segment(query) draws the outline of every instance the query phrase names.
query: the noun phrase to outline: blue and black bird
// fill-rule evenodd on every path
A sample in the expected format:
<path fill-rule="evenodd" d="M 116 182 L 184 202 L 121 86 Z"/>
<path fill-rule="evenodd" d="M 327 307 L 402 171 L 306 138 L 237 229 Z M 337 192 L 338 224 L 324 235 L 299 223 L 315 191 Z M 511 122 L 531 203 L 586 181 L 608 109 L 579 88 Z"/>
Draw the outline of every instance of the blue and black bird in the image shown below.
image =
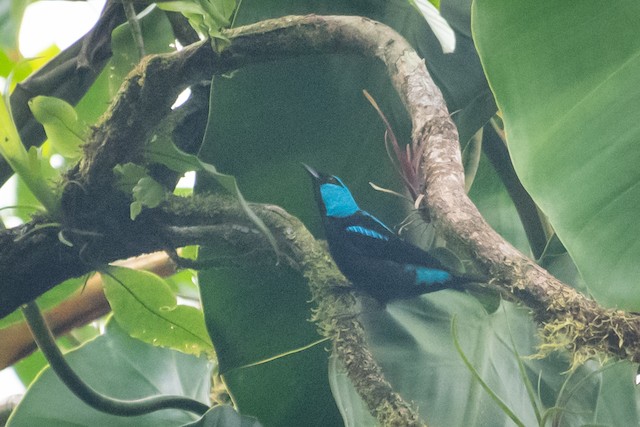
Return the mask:
<path fill-rule="evenodd" d="M 453 274 L 438 260 L 427 252 L 403 240 L 394 232 L 374 216 L 360 209 L 349 190 L 338 177 L 319 172 L 307 165 L 303 164 L 313 180 L 313 185 L 331 255 L 341 271 L 357 288 L 366 292 L 383 304 L 391 300 L 414 297 L 426 293 L 450 288 L 461 289 L 461 285 L 477 280 Z"/>

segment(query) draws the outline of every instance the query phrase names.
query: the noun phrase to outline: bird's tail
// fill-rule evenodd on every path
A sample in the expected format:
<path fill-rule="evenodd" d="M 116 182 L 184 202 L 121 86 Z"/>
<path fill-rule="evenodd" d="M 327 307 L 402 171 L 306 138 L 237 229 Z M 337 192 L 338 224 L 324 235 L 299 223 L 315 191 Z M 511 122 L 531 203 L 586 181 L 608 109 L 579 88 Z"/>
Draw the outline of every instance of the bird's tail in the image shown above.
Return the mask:
<path fill-rule="evenodd" d="M 490 314 L 498 308 L 503 297 L 502 292 L 497 286 L 489 284 L 489 280 L 487 277 L 476 275 L 463 275 L 456 278 L 453 289 L 464 292 L 472 296 L 480 302 L 485 308 Z"/>

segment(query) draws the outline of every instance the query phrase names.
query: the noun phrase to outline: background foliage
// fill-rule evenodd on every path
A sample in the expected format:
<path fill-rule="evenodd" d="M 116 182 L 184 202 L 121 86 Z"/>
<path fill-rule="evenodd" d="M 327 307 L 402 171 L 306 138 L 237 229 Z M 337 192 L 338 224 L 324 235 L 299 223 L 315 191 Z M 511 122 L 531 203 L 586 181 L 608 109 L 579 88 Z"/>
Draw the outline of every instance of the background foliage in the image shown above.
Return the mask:
<path fill-rule="evenodd" d="M 538 257 L 541 264 L 570 285 L 585 286 L 601 303 L 637 310 L 637 234 L 634 207 L 638 205 L 636 155 L 633 145 L 638 139 L 634 107 L 637 103 L 637 6 L 629 0 L 606 6 L 591 0 L 571 7 L 549 2 L 514 4 L 501 1 L 475 1 L 473 10 L 469 1 L 440 1 L 441 12 L 456 32 L 456 52 L 446 55 L 420 13 L 405 0 L 305 1 L 244 0 L 235 18 L 235 26 L 284 15 L 306 13 L 364 15 L 392 26 L 416 48 L 441 88 L 460 131 L 466 162 L 479 167 L 469 194 L 492 226 L 520 250 Z M 239 411 L 267 425 L 373 425 L 341 367 L 309 321 L 313 305 L 303 276 L 285 267 L 245 265 L 200 271 L 197 278 L 206 327 L 217 355 L 214 363 L 154 346 L 153 336 L 140 343 L 123 333 L 139 327 L 140 316 L 129 320 L 117 312 L 134 311 L 125 304 L 117 304 L 118 283 L 110 283 L 115 319 L 110 321 L 107 332 L 69 355 L 84 378 L 114 395 L 139 396 L 157 392 L 187 394 L 206 402 L 212 368 L 222 375 Z M 395 390 L 414 405 L 429 425 L 636 425 L 640 416 L 638 394 L 633 384 L 635 367 L 628 363 L 588 363 L 572 371 L 563 353 L 537 357 L 536 327 L 525 309 L 508 302 L 484 305 L 471 295 L 445 291 L 360 314 L 373 352 Z M 311 190 L 300 161 L 342 177 L 362 206 L 393 226 L 412 216 L 410 203 L 371 189 L 369 182 L 401 192 L 400 181 L 387 156 L 383 142 L 384 126 L 361 92 L 369 90 L 389 119 L 401 142 L 409 142 L 410 122 L 381 68 L 365 59 L 341 55 L 297 58 L 251 66 L 214 80 L 207 129 L 199 156 L 235 178 L 247 200 L 277 204 L 301 219 L 318 238 L 323 237 Z M 46 371 L 34 381 L 9 425 L 94 425 L 97 415 L 66 395 L 50 371 Z M 113 57 L 75 109 L 88 124 L 95 123 L 139 58 L 126 23 L 113 31 Z M 0 10 L 1 74 L 17 81 L 38 65 L 20 58 L 15 36 L 23 10 L 15 0 Z M 165 12 L 153 8 L 141 20 L 147 54 L 171 50 L 174 36 Z M 519 179 L 541 210 L 540 222 L 548 227 L 532 228 L 521 215 L 522 201 L 512 190 Z M 181 425 L 193 420 L 181 413 L 162 413 L 134 420 L 136 425 Z M 434 244 L 433 229 L 413 220 L 406 237 L 425 247 Z M 183 297 L 194 295 L 191 274 L 162 285 Z M 489 121 L 497 110 L 494 93 L 508 139 L 508 149 Z M 238 256 L 219 246 L 200 249 L 201 258 Z M 158 295 L 138 294 L 137 310 L 144 311 Z M 217 184 L 202 175 L 195 191 L 217 190 Z M 187 343 L 179 337 L 176 344 L 159 330 L 160 342 L 178 350 Z M 42 365 L 41 360 L 21 373 L 27 382 Z M 19 203 L 35 204 L 25 187 L 20 187 Z M 472 144 L 482 144 L 483 155 L 474 158 Z M 103 418 L 105 423 L 126 424 L 128 420 Z M 460 350 L 456 348 L 452 326 L 454 317 Z M 549 242 L 543 254 L 535 240 Z M 132 370 L 142 380 L 129 382 Z M 66 293 L 81 286 L 79 279 Z M 53 153 L 46 143 L 42 154 Z M 463 364 L 462 353 L 473 368 Z M 494 396 L 481 386 L 482 379 Z"/>
<path fill-rule="evenodd" d="M 619 2 L 598 19 L 598 31 L 593 31 L 593 23 L 600 5 L 594 1 L 584 2 L 578 9 L 548 6 L 545 1 L 506 9 L 498 2 L 477 1 L 475 5 L 476 40 L 489 78 L 504 117 L 511 155 L 519 177 L 549 219 L 577 265 L 593 295 L 604 304 L 631 310 L 640 308 L 636 280 L 640 271 L 637 262 L 640 250 L 636 237 L 640 229 L 632 218 L 640 200 L 637 142 L 640 130 L 630 108 L 639 102 L 637 92 L 640 44 L 632 34 L 639 21 L 638 4 L 631 1 Z M 530 19 L 520 19 L 517 31 L 490 31 L 482 29 L 502 27 L 525 15 Z"/>

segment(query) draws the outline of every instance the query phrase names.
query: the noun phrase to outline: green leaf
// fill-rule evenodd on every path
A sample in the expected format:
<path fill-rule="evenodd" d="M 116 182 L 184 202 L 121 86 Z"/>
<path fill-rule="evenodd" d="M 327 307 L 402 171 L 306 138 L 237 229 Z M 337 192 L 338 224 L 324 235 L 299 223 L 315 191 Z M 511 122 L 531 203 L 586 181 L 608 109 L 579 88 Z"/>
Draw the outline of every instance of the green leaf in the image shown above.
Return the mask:
<path fill-rule="evenodd" d="M 113 170 L 116 175 L 116 184 L 117 188 L 127 194 L 131 193 L 133 200 L 130 206 L 130 216 L 131 220 L 135 220 L 138 215 L 142 212 L 143 207 L 154 208 L 160 205 L 167 197 L 167 192 L 162 185 L 149 176 L 146 168 L 132 163 L 128 163 L 121 165 L 116 165 Z"/>
<path fill-rule="evenodd" d="M 181 150 L 168 137 L 154 136 L 145 149 L 145 156 L 148 162 L 161 164 L 176 172 L 183 173 L 190 171 L 198 171 L 203 169 L 203 164 L 197 156 L 187 153 Z"/>
<path fill-rule="evenodd" d="M 154 208 L 160 205 L 166 198 L 167 194 L 163 186 L 150 177 L 142 177 L 134 187 L 132 191 L 134 201 L 140 203 L 143 207 Z M 134 220 L 135 216 L 132 215 L 131 219 Z"/>
<path fill-rule="evenodd" d="M 609 369 L 604 370 L 601 374 L 602 382 L 602 387 L 597 397 L 597 401 L 595 406 L 597 409 L 597 416 L 594 422 L 603 425 L 621 426 L 628 425 L 635 425 L 639 423 L 640 403 L 637 386 L 635 384 L 635 379 L 637 375 L 637 365 L 626 361 L 619 362 L 611 362 L 614 366 Z M 579 393 L 589 392 L 588 384 L 584 384 L 576 391 Z M 607 364 L 605 368 L 610 367 Z"/>
<path fill-rule="evenodd" d="M 35 56 L 28 58 L 23 58 L 19 50 L 8 48 L 0 50 L 0 75 L 8 80 L 2 84 L 2 88 L 7 90 L 12 93 L 17 84 L 22 82 L 50 61 L 60 53 L 60 50 L 54 43 L 48 47 L 38 52 Z M 24 93 L 24 102 L 28 94 Z M 13 4 L 21 2 L 14 1 Z"/>
<path fill-rule="evenodd" d="M 578 426 L 605 421 L 601 413 L 610 398 L 607 393 L 616 393 L 616 410 L 607 410 L 607 425 L 636 425 L 640 420 L 640 391 L 633 389 L 633 376 L 620 370 L 610 369 L 594 374 L 600 367 L 592 362 L 577 368 L 573 374 L 568 374 L 569 363 L 565 355 L 555 354 L 543 359 L 531 358 L 537 351 L 536 327 L 526 310 L 511 303 L 503 302 L 501 308 L 489 315 L 474 298 L 459 292 L 443 291 L 413 299 L 389 303 L 386 310 L 370 311 L 361 315 L 374 358 L 380 363 L 385 377 L 402 397 L 416 406 L 421 417 L 429 425 L 462 425 L 466 426 L 509 425 L 511 420 L 479 384 L 474 376 L 464 364 L 456 350 L 451 332 L 451 321 L 454 315 L 458 320 L 458 341 L 469 362 L 496 396 L 500 398 L 526 426 L 538 425 L 536 411 L 530 400 L 527 382 L 522 379 L 520 362 L 537 393 L 535 399 L 538 408 L 550 408 L 556 405 L 563 383 L 568 382 L 569 390 L 579 384 L 579 391 L 562 402 L 563 425 Z M 625 392 L 616 391 L 616 382 L 624 385 Z M 514 346 L 522 360 L 517 361 Z"/>
<path fill-rule="evenodd" d="M 37 121 L 42 124 L 49 140 L 55 150 L 66 158 L 73 159 L 78 159 L 81 154 L 81 146 L 85 143 L 85 139 L 88 132 L 88 127 L 84 123 L 80 121 L 74 107 L 65 101 L 57 98 L 45 96 L 38 96 L 29 100 L 28 105 Z"/>
<path fill-rule="evenodd" d="M 192 423 L 185 424 L 181 427 L 227 427 L 231 426 L 236 427 L 261 427 L 262 425 L 258 420 L 252 417 L 241 415 L 228 405 L 220 405 L 211 408 L 202 418 Z"/>
<path fill-rule="evenodd" d="M 488 77 L 503 115 L 512 160 L 523 184 L 547 216 L 584 278 L 591 293 L 603 304 L 636 311 L 640 309 L 640 295 L 637 291 L 640 250 L 640 227 L 634 207 L 640 205 L 640 178 L 638 142 L 640 138 L 640 126 L 634 110 L 640 102 L 640 93 L 636 89 L 640 83 L 640 39 L 634 36 L 634 29 L 640 27 L 640 4 L 632 0 L 624 0 L 609 4 L 603 14 L 602 4 L 596 1 L 586 1 L 579 4 L 536 2 L 481 1 L 474 2 L 474 35 Z"/>
<path fill-rule="evenodd" d="M 367 426 L 374 427 L 378 425 L 377 420 L 371 415 L 367 406 L 362 399 L 347 376 L 344 367 L 336 355 L 332 354 L 329 359 L 329 381 L 331 389 L 343 419 L 345 427 L 365 427 Z"/>
<path fill-rule="evenodd" d="M 197 273 L 195 270 L 187 269 L 182 269 L 168 277 L 165 278 L 165 281 L 170 287 L 175 294 L 187 299 L 199 301 L 199 290 L 197 284 Z M 183 251 L 179 254 L 184 258 L 186 258 Z"/>
<path fill-rule="evenodd" d="M 44 356 L 39 349 L 30 355 L 22 359 L 12 366 L 16 374 L 25 387 L 26 388 L 37 378 L 40 373 L 48 364 Z M 61 340 L 57 340 L 58 346 Z"/>
<path fill-rule="evenodd" d="M 44 206 L 51 216 L 55 218 L 58 214 L 59 206 L 59 201 L 57 196 L 49 185 L 44 171 L 48 165 L 42 162 L 37 148 L 32 146 L 28 153 L 22 143 L 7 106 L 4 101 L 0 101 L 0 155 L 2 155 L 15 173 L 19 175 L 25 183 L 29 189 Z"/>
<path fill-rule="evenodd" d="M 221 33 L 221 29 L 230 26 L 229 20 L 235 7 L 235 0 L 174 0 L 172 1 L 162 1 L 157 3 L 158 7 L 168 11 L 180 12 L 186 17 L 193 28 L 202 35 L 210 37 L 214 41 L 222 42 L 222 48 L 226 44 L 228 44 L 228 40 Z"/>
<path fill-rule="evenodd" d="M 203 352 L 213 356 L 213 347 L 205 327 L 203 313 L 194 307 L 177 305 L 175 296 L 163 279 L 153 273 L 112 266 L 110 266 L 106 274 L 102 274 L 106 294 L 118 324 L 133 337 L 154 345 L 175 349 L 188 354 L 199 355 Z"/>
<path fill-rule="evenodd" d="M 155 347 L 131 338 L 114 322 L 110 322 L 104 335 L 67 354 L 66 359 L 83 380 L 101 392 L 120 399 L 134 399 L 161 394 L 171 394 L 188 396 L 203 402 L 209 402 L 210 379 L 212 366 L 204 357 L 198 358 L 171 350 Z M 116 417 L 99 412 L 84 404 L 67 389 L 50 369 L 45 369 L 27 391 L 23 399 L 12 415 L 8 426 L 14 427 L 46 425 L 52 427 L 105 426 L 111 425 L 124 426 L 162 426 L 171 427 L 193 421 L 198 417 L 187 412 L 175 410 L 165 410 L 138 417 Z"/>
<path fill-rule="evenodd" d="M 7 54 L 4 50 L 0 49 L 0 76 L 4 77 L 4 78 L 8 77 L 11 72 L 15 67 L 15 63 Z"/>
<path fill-rule="evenodd" d="M 441 15 L 438 9 L 439 7 L 439 0 L 430 1 L 424 0 L 409 0 L 409 3 L 413 5 L 423 16 L 430 27 L 438 39 L 445 53 L 452 53 L 455 49 L 455 37 L 454 32 L 445 19 Z"/>
<path fill-rule="evenodd" d="M 77 349 L 80 343 L 88 342 L 101 334 L 99 329 L 104 326 L 104 322 L 99 321 L 88 325 L 73 329 L 69 334 L 56 338 L 56 343 L 63 353 Z M 47 367 L 48 363 L 41 351 L 38 349 L 30 355 L 22 359 L 12 366 L 19 378 L 27 388 L 38 376 L 45 367 Z M 79 339 L 78 335 L 83 335 Z"/>
<path fill-rule="evenodd" d="M 487 393 L 496 404 L 504 413 L 508 417 L 518 426 L 525 427 L 521 420 L 517 417 L 509 407 L 491 388 L 482 378 L 481 376 L 465 355 L 458 338 L 456 318 L 454 317 L 452 321 L 452 334 L 455 347 L 463 362 L 475 379 Z M 533 401 L 534 405 L 537 402 Z"/>
<path fill-rule="evenodd" d="M 149 177 L 147 169 L 145 167 L 132 163 L 127 163 L 125 164 L 119 164 L 114 167 L 114 172 L 116 175 L 116 185 L 119 190 L 125 193 L 131 193 L 135 187 L 142 178 Z"/>
<path fill-rule="evenodd" d="M 116 94 L 125 78 L 141 59 L 128 22 L 115 28 L 112 33 L 112 39 L 113 55 L 107 68 L 109 75 L 109 89 L 111 97 L 105 105 L 109 105 Z M 174 50 L 175 38 L 172 27 L 165 13 L 157 8 L 153 8 L 142 16 L 139 22 L 143 38 L 145 53 L 149 54 L 166 53 Z"/>
<path fill-rule="evenodd" d="M 342 423 L 327 382 L 327 362 L 328 352 L 326 346 L 318 345 L 307 350 L 276 359 L 266 363 L 231 371 L 224 375 L 225 383 L 233 396 L 239 411 L 244 414 L 254 416 L 267 426 L 281 426 L 302 425 L 311 427 L 338 426 Z"/>
<path fill-rule="evenodd" d="M 315 426 L 338 425 L 340 416 L 333 400 L 327 380 L 327 353 L 325 344 L 316 345 L 301 351 L 294 352 L 321 339 L 310 320 L 311 314 L 309 303 L 310 296 L 306 281 L 299 273 L 285 266 L 267 265 L 209 269 L 199 272 L 201 297 L 208 330 L 217 352 L 221 373 L 241 413 L 256 416 L 266 425 L 294 425 Z M 236 257 L 242 254 L 223 251 L 216 245 L 217 251 L 212 248 L 201 248 L 200 255 L 202 259 Z"/>
<path fill-rule="evenodd" d="M 201 294 L 208 329 L 214 342 L 218 341 L 221 345 L 217 350 L 221 373 L 260 361 L 316 341 L 320 338 L 312 324 L 307 321 L 310 314 L 308 303 L 310 296 L 304 280 L 300 274 L 286 267 L 252 267 L 248 265 L 244 268 L 221 268 L 202 270 L 199 275 Z M 202 247 L 200 256 L 204 259 L 215 257 L 223 257 L 223 253 Z M 243 301 L 243 306 L 251 308 L 250 314 L 241 316 L 234 301 Z"/>

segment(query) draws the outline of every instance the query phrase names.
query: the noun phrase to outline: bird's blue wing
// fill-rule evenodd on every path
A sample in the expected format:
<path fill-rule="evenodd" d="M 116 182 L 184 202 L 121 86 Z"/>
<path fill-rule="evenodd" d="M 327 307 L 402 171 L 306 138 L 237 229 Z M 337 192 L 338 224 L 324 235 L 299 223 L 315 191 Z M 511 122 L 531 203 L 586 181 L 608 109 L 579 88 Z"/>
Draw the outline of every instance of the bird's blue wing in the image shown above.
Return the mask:
<path fill-rule="evenodd" d="M 392 240 L 399 238 L 389 228 L 376 218 L 363 211 L 359 211 L 340 222 L 340 233 L 348 244 L 355 250 L 361 254 L 372 257 L 379 257 L 383 256 L 384 247 Z"/>
<path fill-rule="evenodd" d="M 345 228 L 345 230 L 348 234 L 352 234 L 359 235 L 366 238 L 374 239 L 384 241 L 389 241 L 389 236 L 380 233 L 370 228 L 365 227 L 360 225 L 350 225 Z"/>
<path fill-rule="evenodd" d="M 427 252 L 401 239 L 388 227 L 375 217 L 363 211 L 360 211 L 344 220 L 341 225 L 342 229 L 342 234 L 352 250 L 356 251 L 361 255 L 373 258 L 392 261 L 402 264 L 413 264 L 442 270 L 446 268 L 435 258 Z"/>

